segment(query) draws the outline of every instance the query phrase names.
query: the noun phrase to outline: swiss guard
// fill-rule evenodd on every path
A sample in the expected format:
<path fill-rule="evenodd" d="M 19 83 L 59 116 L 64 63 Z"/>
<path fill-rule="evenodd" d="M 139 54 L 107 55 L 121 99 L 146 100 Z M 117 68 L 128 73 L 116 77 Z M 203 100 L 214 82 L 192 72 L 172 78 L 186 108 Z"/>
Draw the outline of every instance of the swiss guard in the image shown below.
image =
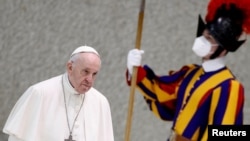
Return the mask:
<path fill-rule="evenodd" d="M 173 122 L 171 130 L 171 134 L 167 141 L 208 141 L 208 125 L 243 125 L 244 87 L 242 83 L 238 80 L 230 69 L 225 63 L 226 56 L 230 52 L 235 52 L 245 43 L 246 35 L 250 33 L 250 0 L 212 0 L 208 3 L 207 12 L 204 22 L 200 15 L 198 24 L 197 37 L 194 42 L 192 49 L 195 55 L 201 57 L 201 64 L 189 64 L 182 67 L 176 71 L 169 71 L 169 74 L 162 76 L 156 75 L 154 71 L 147 65 L 141 65 L 142 56 L 144 51 L 137 49 L 133 49 L 128 52 L 126 78 L 128 86 L 131 86 L 131 79 L 133 72 L 133 67 L 138 67 L 136 82 L 136 86 L 140 91 L 148 105 L 150 110 L 160 119 Z"/>

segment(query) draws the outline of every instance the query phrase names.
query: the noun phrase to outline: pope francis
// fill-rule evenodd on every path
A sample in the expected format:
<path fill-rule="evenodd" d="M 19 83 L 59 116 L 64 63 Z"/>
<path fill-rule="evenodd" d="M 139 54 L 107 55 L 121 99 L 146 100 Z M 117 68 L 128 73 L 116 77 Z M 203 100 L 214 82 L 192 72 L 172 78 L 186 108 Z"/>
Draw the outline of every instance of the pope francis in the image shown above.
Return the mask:
<path fill-rule="evenodd" d="M 82 46 L 75 49 L 71 55 L 66 67 L 67 71 L 63 74 L 38 83 L 31 86 L 27 89 L 17 102 L 11 112 L 3 129 L 3 132 L 9 135 L 9 141 L 114 141 L 113 130 L 110 106 L 107 98 L 96 89 L 92 87 L 95 80 L 96 76 L 100 69 L 101 65 L 101 61 L 99 53 L 94 48 L 87 46 Z"/>

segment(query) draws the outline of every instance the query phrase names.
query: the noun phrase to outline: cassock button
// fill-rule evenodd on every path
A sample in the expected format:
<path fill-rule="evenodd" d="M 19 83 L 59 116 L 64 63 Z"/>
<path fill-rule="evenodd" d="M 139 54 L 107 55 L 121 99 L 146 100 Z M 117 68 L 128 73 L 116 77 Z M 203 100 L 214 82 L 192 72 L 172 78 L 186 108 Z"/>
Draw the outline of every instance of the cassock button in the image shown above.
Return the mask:
<path fill-rule="evenodd" d="M 79 125 L 76 121 L 75 128 L 79 128 Z"/>

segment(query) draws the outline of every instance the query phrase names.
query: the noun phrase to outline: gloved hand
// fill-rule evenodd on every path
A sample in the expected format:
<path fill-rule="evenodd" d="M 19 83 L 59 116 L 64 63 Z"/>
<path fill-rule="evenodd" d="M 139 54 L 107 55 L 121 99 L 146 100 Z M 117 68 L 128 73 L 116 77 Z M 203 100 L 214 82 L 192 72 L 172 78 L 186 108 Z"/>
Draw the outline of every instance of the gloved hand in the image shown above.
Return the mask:
<path fill-rule="evenodd" d="M 141 65 L 142 53 L 143 55 L 144 51 L 145 50 L 133 49 L 128 52 L 127 61 L 127 66 L 129 74 L 132 75 L 133 71 L 133 67 L 135 66 L 137 67 Z"/>

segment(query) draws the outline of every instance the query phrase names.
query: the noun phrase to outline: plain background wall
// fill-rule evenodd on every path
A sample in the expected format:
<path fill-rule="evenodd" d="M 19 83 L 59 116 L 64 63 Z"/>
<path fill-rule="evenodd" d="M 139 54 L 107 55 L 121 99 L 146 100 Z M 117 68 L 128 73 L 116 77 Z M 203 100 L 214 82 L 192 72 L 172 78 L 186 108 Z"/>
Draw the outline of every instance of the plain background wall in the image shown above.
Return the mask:
<path fill-rule="evenodd" d="M 115 139 L 117 141 L 124 141 L 129 95 L 130 90 L 125 81 L 125 76 L 127 53 L 130 49 L 134 48 L 137 28 L 137 24 L 140 0 L 27 0 L 0 0 L 0 102 L 1 106 L 0 113 L 0 128 L 2 129 L 7 118 L 11 110 L 15 103 L 22 94 L 30 85 L 57 75 L 64 73 L 66 61 L 73 50 L 77 47 L 85 44 L 96 48 L 102 57 L 102 67 L 94 86 L 103 93 L 108 99 L 111 106 Z M 191 50 L 196 34 L 198 15 L 201 14 L 204 19 L 208 0 L 199 1 L 195 0 L 160 0 L 154 1 L 150 0 L 146 1 L 141 48 L 146 52 L 143 56 L 143 64 L 147 64 L 153 68 L 158 75 L 167 74 L 170 69 L 178 69 L 183 65 L 189 63 L 200 63 L 200 58 L 196 57 Z M 136 91 L 134 104 L 131 134 L 131 141 L 165 141 L 169 133 L 171 122 L 162 121 L 154 116 L 149 110 L 141 95 Z M 236 76 L 245 86 L 246 97 L 245 106 L 245 124 L 250 124 L 250 76 L 249 71 L 250 51 L 249 40 L 235 53 L 229 54 L 227 61 L 229 67 L 231 67 Z M 0 132 L 0 141 L 7 141 L 7 136 Z"/>

